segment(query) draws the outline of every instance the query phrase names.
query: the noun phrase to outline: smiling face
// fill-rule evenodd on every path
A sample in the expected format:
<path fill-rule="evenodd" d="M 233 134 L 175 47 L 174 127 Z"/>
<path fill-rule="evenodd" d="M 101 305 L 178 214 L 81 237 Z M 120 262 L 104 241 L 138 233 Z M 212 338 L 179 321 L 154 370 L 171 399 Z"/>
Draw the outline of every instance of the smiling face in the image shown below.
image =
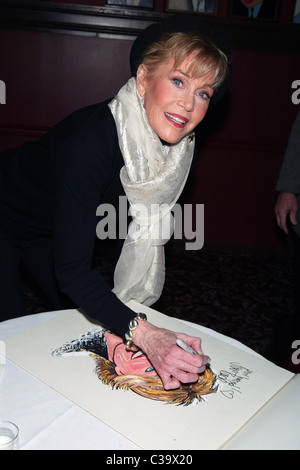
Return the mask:
<path fill-rule="evenodd" d="M 139 68 L 137 74 L 137 89 L 140 96 L 144 98 L 144 106 L 149 123 L 152 128 L 161 139 L 170 144 L 175 144 L 192 132 L 197 125 L 202 121 L 208 109 L 210 100 L 214 92 L 212 84 L 212 76 L 206 75 L 199 78 L 193 78 L 189 71 L 191 62 L 195 56 L 192 52 L 181 64 L 174 68 L 174 59 L 171 58 L 157 67 L 154 73 L 149 73 L 146 65 L 142 64 Z"/>
<path fill-rule="evenodd" d="M 142 351 L 138 351 L 137 354 L 127 350 L 123 341 L 120 337 L 117 336 L 110 333 L 105 333 L 105 336 L 107 344 L 108 358 L 115 366 L 115 370 L 118 375 L 131 375 L 151 377 L 156 377 L 157 374 L 152 365 Z"/>

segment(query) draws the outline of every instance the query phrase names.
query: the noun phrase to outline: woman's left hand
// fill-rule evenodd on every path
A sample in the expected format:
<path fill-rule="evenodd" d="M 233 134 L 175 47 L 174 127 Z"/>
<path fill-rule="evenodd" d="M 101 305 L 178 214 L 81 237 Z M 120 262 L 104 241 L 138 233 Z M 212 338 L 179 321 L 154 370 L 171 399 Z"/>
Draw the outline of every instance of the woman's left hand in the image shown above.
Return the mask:
<path fill-rule="evenodd" d="M 198 381 L 198 374 L 204 372 L 206 365 L 210 361 L 209 357 L 203 354 L 201 347 L 201 338 L 193 337 L 180 333 L 176 333 L 165 329 L 159 328 L 145 321 L 139 321 L 139 326 L 133 332 L 133 341 L 146 355 L 160 377 L 166 390 L 177 389 L 181 383 L 192 383 Z M 192 347 L 198 354 L 196 355 L 185 351 L 175 343 L 178 338 L 184 341 L 187 345 Z"/>

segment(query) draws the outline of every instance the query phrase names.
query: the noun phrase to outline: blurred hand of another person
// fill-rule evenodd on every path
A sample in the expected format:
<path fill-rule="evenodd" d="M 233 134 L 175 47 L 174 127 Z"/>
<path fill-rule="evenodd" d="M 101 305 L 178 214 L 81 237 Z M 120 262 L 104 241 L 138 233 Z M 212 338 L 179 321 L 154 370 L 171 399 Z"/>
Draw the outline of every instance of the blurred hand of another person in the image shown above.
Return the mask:
<path fill-rule="evenodd" d="M 298 207 L 296 198 L 295 194 L 286 192 L 281 192 L 278 197 L 277 201 L 275 205 L 275 214 L 277 223 L 280 228 L 287 234 L 288 234 L 287 222 L 288 218 L 293 225 L 297 225 L 297 211 Z"/>

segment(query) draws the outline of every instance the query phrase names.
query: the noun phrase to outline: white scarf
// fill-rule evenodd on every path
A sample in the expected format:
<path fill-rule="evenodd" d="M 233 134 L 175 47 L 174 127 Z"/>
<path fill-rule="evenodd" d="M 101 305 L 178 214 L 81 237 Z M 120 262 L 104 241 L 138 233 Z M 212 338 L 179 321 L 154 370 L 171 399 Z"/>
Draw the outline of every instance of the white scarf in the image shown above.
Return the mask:
<path fill-rule="evenodd" d="M 164 245 L 172 235 L 174 228 L 174 222 L 171 210 L 180 196 L 188 176 L 194 150 L 194 141 L 187 136 L 175 145 L 164 146 L 149 124 L 143 104 L 143 99 L 138 95 L 135 78 L 131 78 L 109 105 L 116 124 L 120 148 L 126 165 L 120 170 L 120 178 L 130 205 L 130 213 L 132 220 L 114 274 L 114 287 L 113 292 L 125 303 L 131 300 L 135 300 L 146 305 L 152 305 L 160 296 L 163 288 L 165 277 Z"/>

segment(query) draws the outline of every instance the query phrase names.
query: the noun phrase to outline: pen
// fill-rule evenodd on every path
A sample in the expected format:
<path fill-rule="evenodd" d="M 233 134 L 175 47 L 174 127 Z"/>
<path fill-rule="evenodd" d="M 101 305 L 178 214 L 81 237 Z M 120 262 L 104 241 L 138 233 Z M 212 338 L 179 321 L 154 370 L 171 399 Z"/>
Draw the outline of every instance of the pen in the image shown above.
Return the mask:
<path fill-rule="evenodd" d="M 199 355 L 192 347 L 188 346 L 185 342 L 180 339 L 178 339 L 177 338 L 176 343 L 179 347 L 185 351 L 195 355 Z"/>

